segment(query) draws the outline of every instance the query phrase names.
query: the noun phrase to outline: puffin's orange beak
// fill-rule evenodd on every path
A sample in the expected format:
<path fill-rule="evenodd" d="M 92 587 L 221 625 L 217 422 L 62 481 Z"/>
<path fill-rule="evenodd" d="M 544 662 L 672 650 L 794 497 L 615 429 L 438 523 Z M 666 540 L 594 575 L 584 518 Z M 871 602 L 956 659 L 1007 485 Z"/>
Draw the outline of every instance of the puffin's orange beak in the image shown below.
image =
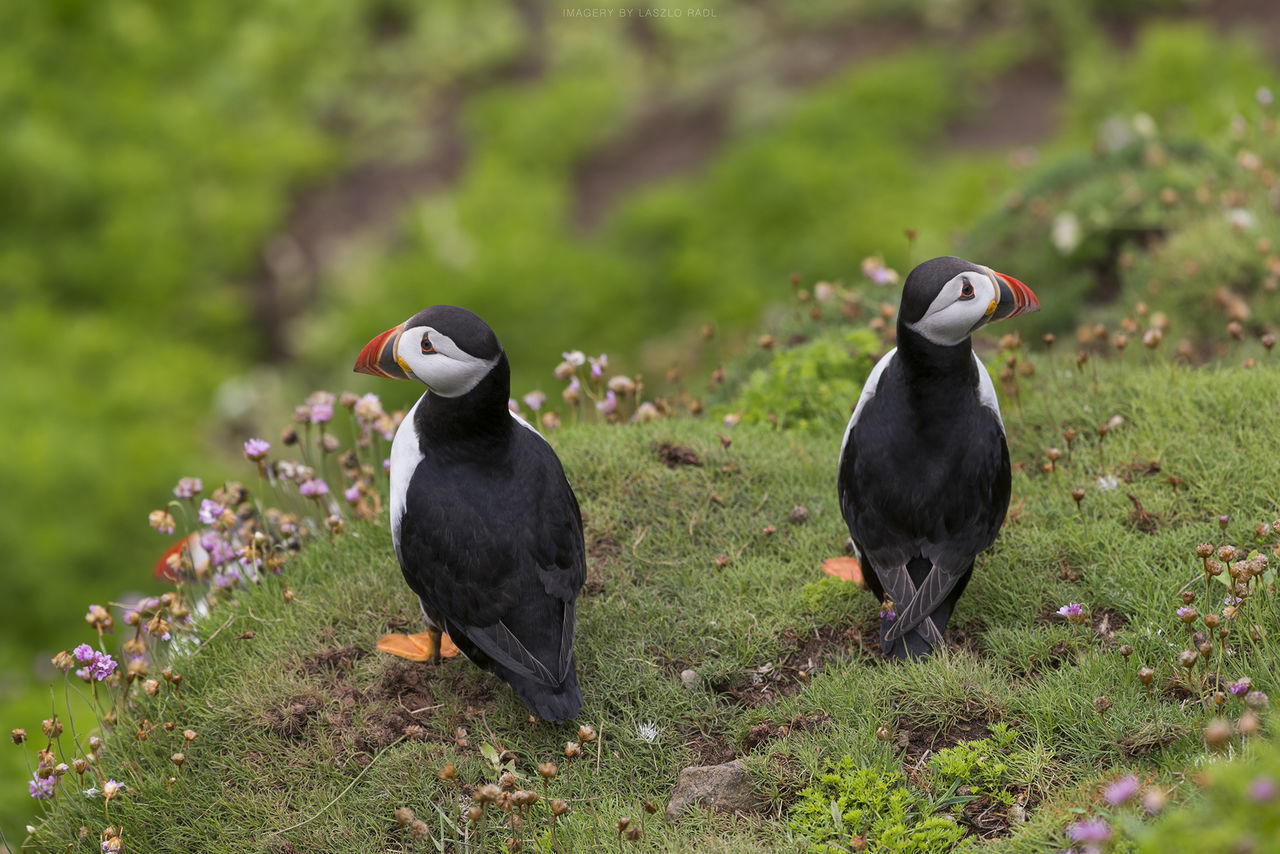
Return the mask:
<path fill-rule="evenodd" d="M 411 379 L 396 359 L 396 346 L 403 329 L 403 323 L 378 335 L 365 345 L 355 363 L 353 371 L 381 377 L 395 379 Z"/>
<path fill-rule="evenodd" d="M 1040 306 L 1037 298 L 1030 288 L 1020 281 L 1008 275 L 992 270 L 999 289 L 999 296 L 997 305 L 989 320 L 994 321 L 1038 311 Z"/>

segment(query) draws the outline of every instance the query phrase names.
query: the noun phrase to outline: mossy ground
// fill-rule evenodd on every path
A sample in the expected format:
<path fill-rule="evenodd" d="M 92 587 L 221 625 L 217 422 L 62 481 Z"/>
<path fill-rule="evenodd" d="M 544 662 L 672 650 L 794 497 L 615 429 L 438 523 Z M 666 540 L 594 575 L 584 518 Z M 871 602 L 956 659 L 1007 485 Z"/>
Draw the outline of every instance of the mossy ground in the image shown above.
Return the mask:
<path fill-rule="evenodd" d="M 1035 355 L 1036 374 L 1001 392 L 1015 470 L 1010 517 L 996 544 L 981 560 L 949 629 L 949 648 L 923 662 L 885 663 L 875 650 L 877 603 L 867 594 L 821 574 L 822 559 L 842 553 L 845 536 L 833 485 L 839 431 L 788 432 L 683 419 L 644 425 L 567 427 L 551 435 L 582 502 L 590 558 L 576 645 L 586 704 L 579 723 L 593 725 L 600 738 L 572 760 L 563 753 L 576 728 L 532 722 L 508 688 L 461 659 L 435 667 L 407 663 L 373 651 L 379 634 L 418 626 L 417 605 L 401 581 L 384 524 L 365 524 L 307 550 L 284 570 L 204 618 L 205 647 L 171 663 L 184 677 L 180 700 L 169 691 L 125 710 L 103 755 L 102 770 L 128 787 L 108 805 L 65 788 L 30 841 L 36 850 L 98 850 L 97 829 L 117 823 L 132 851 L 272 851 L 497 850 L 513 833 L 490 824 L 482 846 L 460 812 L 504 764 L 545 798 L 521 833 L 527 848 L 592 851 L 618 845 L 617 820 L 643 821 L 642 800 L 664 806 L 681 767 L 743 758 L 760 803 L 755 814 L 737 818 L 693 811 L 674 824 L 646 816 L 637 850 L 777 851 L 804 848 L 784 821 L 800 790 L 843 755 L 928 786 L 926 752 L 987 735 L 989 725 L 1004 720 L 1019 736 L 1007 779 L 1028 820 L 955 814 L 987 851 L 1024 851 L 1064 845 L 1063 827 L 1098 800 L 1102 784 L 1128 771 L 1189 797 L 1186 771 L 1205 760 L 1200 731 L 1208 715 L 1175 671 L 1186 633 L 1174 614 L 1180 589 L 1204 590 L 1195 544 L 1228 541 L 1251 548 L 1254 526 L 1278 516 L 1280 377 L 1258 349 L 1259 367 L 1191 369 L 1130 352 L 1076 369 L 1074 357 Z M 1274 644 L 1252 644 L 1234 627 L 1222 677 L 1252 676 L 1256 687 L 1274 688 L 1280 671 Z M 431 828 L 433 842 L 411 843 L 391 815 L 400 806 L 411 806 Z M 1075 631 L 1053 612 L 1064 602 L 1083 602 L 1093 618 Z M 549 833 L 544 805 L 565 798 L 571 808 Z M 699 460 L 668 465 L 663 443 L 691 450 Z M 1151 694 L 1135 678 L 1141 664 L 1157 671 Z M 1052 473 L 1041 470 L 1050 445 L 1065 451 Z M 543 784 L 535 766 L 556 760 L 559 776 Z M 1272 600 L 1255 620 L 1280 632 Z M 157 725 L 144 742 L 133 736 L 142 717 Z M 1125 420 L 1100 440 L 1096 429 L 1117 414 Z M 447 762 L 458 769 L 453 783 L 436 778 Z M 95 723 L 79 718 L 75 730 L 83 741 Z M 696 670 L 698 685 L 685 688 L 680 673 Z M 1072 426 L 1079 432 L 1068 452 L 1062 433 Z M 1116 650 L 1124 642 L 1136 649 L 1127 663 Z M 805 522 L 791 521 L 797 504 L 809 511 Z M 1093 700 L 1106 696 L 1112 707 L 1100 715 Z M 169 758 L 186 753 L 180 774 Z"/>

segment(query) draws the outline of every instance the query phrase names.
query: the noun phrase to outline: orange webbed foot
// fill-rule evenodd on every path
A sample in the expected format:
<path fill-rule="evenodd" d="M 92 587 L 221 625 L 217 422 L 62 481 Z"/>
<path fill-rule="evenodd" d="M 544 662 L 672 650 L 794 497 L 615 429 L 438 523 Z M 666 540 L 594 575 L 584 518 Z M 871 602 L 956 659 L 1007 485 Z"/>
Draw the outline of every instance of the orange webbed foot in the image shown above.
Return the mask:
<path fill-rule="evenodd" d="M 412 635 L 395 633 L 382 636 L 377 640 L 377 650 L 412 661 L 431 661 L 440 658 L 451 658 L 457 656 L 459 651 L 447 634 L 440 635 L 438 656 L 432 632 L 425 632 Z"/>
<path fill-rule="evenodd" d="M 852 582 L 861 589 L 868 589 L 859 560 L 853 557 L 838 557 L 825 560 L 822 566 L 823 571 L 829 575 L 843 580 Z"/>

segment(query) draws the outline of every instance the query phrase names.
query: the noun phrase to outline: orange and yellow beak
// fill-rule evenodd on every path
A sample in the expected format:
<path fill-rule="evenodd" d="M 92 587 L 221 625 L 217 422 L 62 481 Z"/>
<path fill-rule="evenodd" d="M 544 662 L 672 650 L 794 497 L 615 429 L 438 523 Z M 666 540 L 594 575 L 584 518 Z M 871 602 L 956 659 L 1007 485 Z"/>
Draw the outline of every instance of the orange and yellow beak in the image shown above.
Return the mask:
<path fill-rule="evenodd" d="M 353 371 L 385 378 L 398 379 L 411 379 L 410 375 L 399 362 L 396 356 L 396 349 L 399 338 L 403 332 L 404 324 L 400 324 L 378 335 L 365 345 L 355 363 Z"/>
<path fill-rule="evenodd" d="M 994 280 L 998 284 L 999 296 L 994 309 L 990 316 L 990 321 L 996 321 L 1040 310 L 1038 299 L 1028 286 L 1011 276 L 991 270 Z"/>

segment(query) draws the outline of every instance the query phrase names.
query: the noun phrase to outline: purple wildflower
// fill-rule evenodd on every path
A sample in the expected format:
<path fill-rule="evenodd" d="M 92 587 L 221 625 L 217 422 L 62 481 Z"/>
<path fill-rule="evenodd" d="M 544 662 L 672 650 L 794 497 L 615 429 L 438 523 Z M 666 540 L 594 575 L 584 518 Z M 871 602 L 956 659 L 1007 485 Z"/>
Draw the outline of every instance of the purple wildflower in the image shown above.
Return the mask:
<path fill-rule="evenodd" d="M 617 404 L 617 397 L 614 391 L 608 390 L 604 399 L 596 402 L 596 406 L 597 410 L 606 415 L 612 414 L 616 410 Z"/>
<path fill-rule="evenodd" d="M 97 652 L 89 644 L 82 643 L 73 650 L 73 655 L 78 662 L 82 664 L 89 664 L 95 659 Z"/>
<path fill-rule="evenodd" d="M 1188 615 L 1194 615 L 1196 612 L 1193 606 L 1182 606 L 1176 609 L 1177 616 L 1181 619 L 1185 618 Z"/>
<path fill-rule="evenodd" d="M 1244 677 L 1228 685 L 1228 692 L 1234 696 L 1243 696 L 1249 692 L 1251 685 L 1251 679 L 1248 677 Z"/>
<path fill-rule="evenodd" d="M 382 466 L 385 472 L 389 472 L 391 463 L 390 459 L 388 458 L 383 460 Z"/>
<path fill-rule="evenodd" d="M 1104 843 L 1110 839 L 1112 831 L 1108 822 L 1102 818 L 1094 818 L 1072 824 L 1067 829 L 1066 834 L 1073 842 L 1082 842 L 1088 845 Z"/>
<path fill-rule="evenodd" d="M 358 485 L 353 485 L 345 490 L 344 491 L 344 497 L 346 501 L 353 504 L 359 501 L 360 495 L 360 491 Z"/>
<path fill-rule="evenodd" d="M 1277 784 L 1275 779 L 1267 775 L 1260 775 L 1251 781 L 1246 790 L 1247 796 L 1250 800 L 1256 803 L 1264 803 L 1274 800 L 1277 794 Z"/>
<path fill-rule="evenodd" d="M 29 793 L 31 798 L 39 800 L 43 800 L 52 798 L 55 792 L 56 780 L 51 774 L 49 777 L 41 778 L 33 772 L 32 779 L 28 784 Z"/>
<path fill-rule="evenodd" d="M 203 499 L 198 512 L 198 517 L 201 523 L 208 525 L 214 524 L 222 514 L 225 508 L 220 504 L 214 501 L 207 499 Z"/>
<path fill-rule="evenodd" d="M 893 603 L 887 602 L 882 603 L 880 611 L 880 618 L 886 621 L 892 621 L 896 619 L 896 612 Z"/>
<path fill-rule="evenodd" d="M 251 438 L 244 442 L 243 446 L 245 455 L 250 461 L 259 461 L 263 459 L 271 448 L 270 443 L 262 439 L 256 438 Z"/>
<path fill-rule="evenodd" d="M 321 479 L 317 478 L 313 478 L 300 485 L 299 490 L 301 495 L 309 497 L 325 495 L 329 492 L 328 485 Z"/>
<path fill-rule="evenodd" d="M 1224 607 L 1237 607 L 1243 600 L 1233 595 L 1229 594 L 1224 598 Z"/>
<path fill-rule="evenodd" d="M 333 406 L 331 402 L 319 402 L 311 405 L 309 409 L 309 419 L 311 424 L 321 424 L 329 422 L 333 416 Z"/>
<path fill-rule="evenodd" d="M 1137 776 L 1129 775 L 1113 783 L 1106 788 L 1104 795 L 1105 799 L 1113 806 L 1119 806 L 1129 801 L 1138 793 L 1140 786 Z"/>
<path fill-rule="evenodd" d="M 117 668 L 117 662 L 108 654 L 102 653 L 98 653 L 94 662 L 89 666 L 90 674 L 95 681 L 105 681 Z"/>
<path fill-rule="evenodd" d="M 597 380 L 601 378 L 608 363 L 608 358 L 606 353 L 590 359 L 590 373 L 592 378 Z"/>
<path fill-rule="evenodd" d="M 547 398 L 546 394 L 539 390 L 535 390 L 524 395 L 523 400 L 526 406 L 534 412 L 538 412 L 546 402 Z"/>
<path fill-rule="evenodd" d="M 213 584 L 218 587 L 225 588 L 232 587 L 239 578 L 239 572 L 234 568 L 229 568 L 222 572 L 215 573 L 212 578 Z"/>
<path fill-rule="evenodd" d="M 186 477 L 182 477 L 174 488 L 173 493 L 177 498 L 187 500 L 192 499 L 202 491 L 203 485 L 200 478 Z"/>
<path fill-rule="evenodd" d="M 1083 606 L 1079 603 L 1069 603 L 1059 608 L 1057 613 L 1069 619 L 1075 617 L 1077 618 L 1083 616 Z"/>

